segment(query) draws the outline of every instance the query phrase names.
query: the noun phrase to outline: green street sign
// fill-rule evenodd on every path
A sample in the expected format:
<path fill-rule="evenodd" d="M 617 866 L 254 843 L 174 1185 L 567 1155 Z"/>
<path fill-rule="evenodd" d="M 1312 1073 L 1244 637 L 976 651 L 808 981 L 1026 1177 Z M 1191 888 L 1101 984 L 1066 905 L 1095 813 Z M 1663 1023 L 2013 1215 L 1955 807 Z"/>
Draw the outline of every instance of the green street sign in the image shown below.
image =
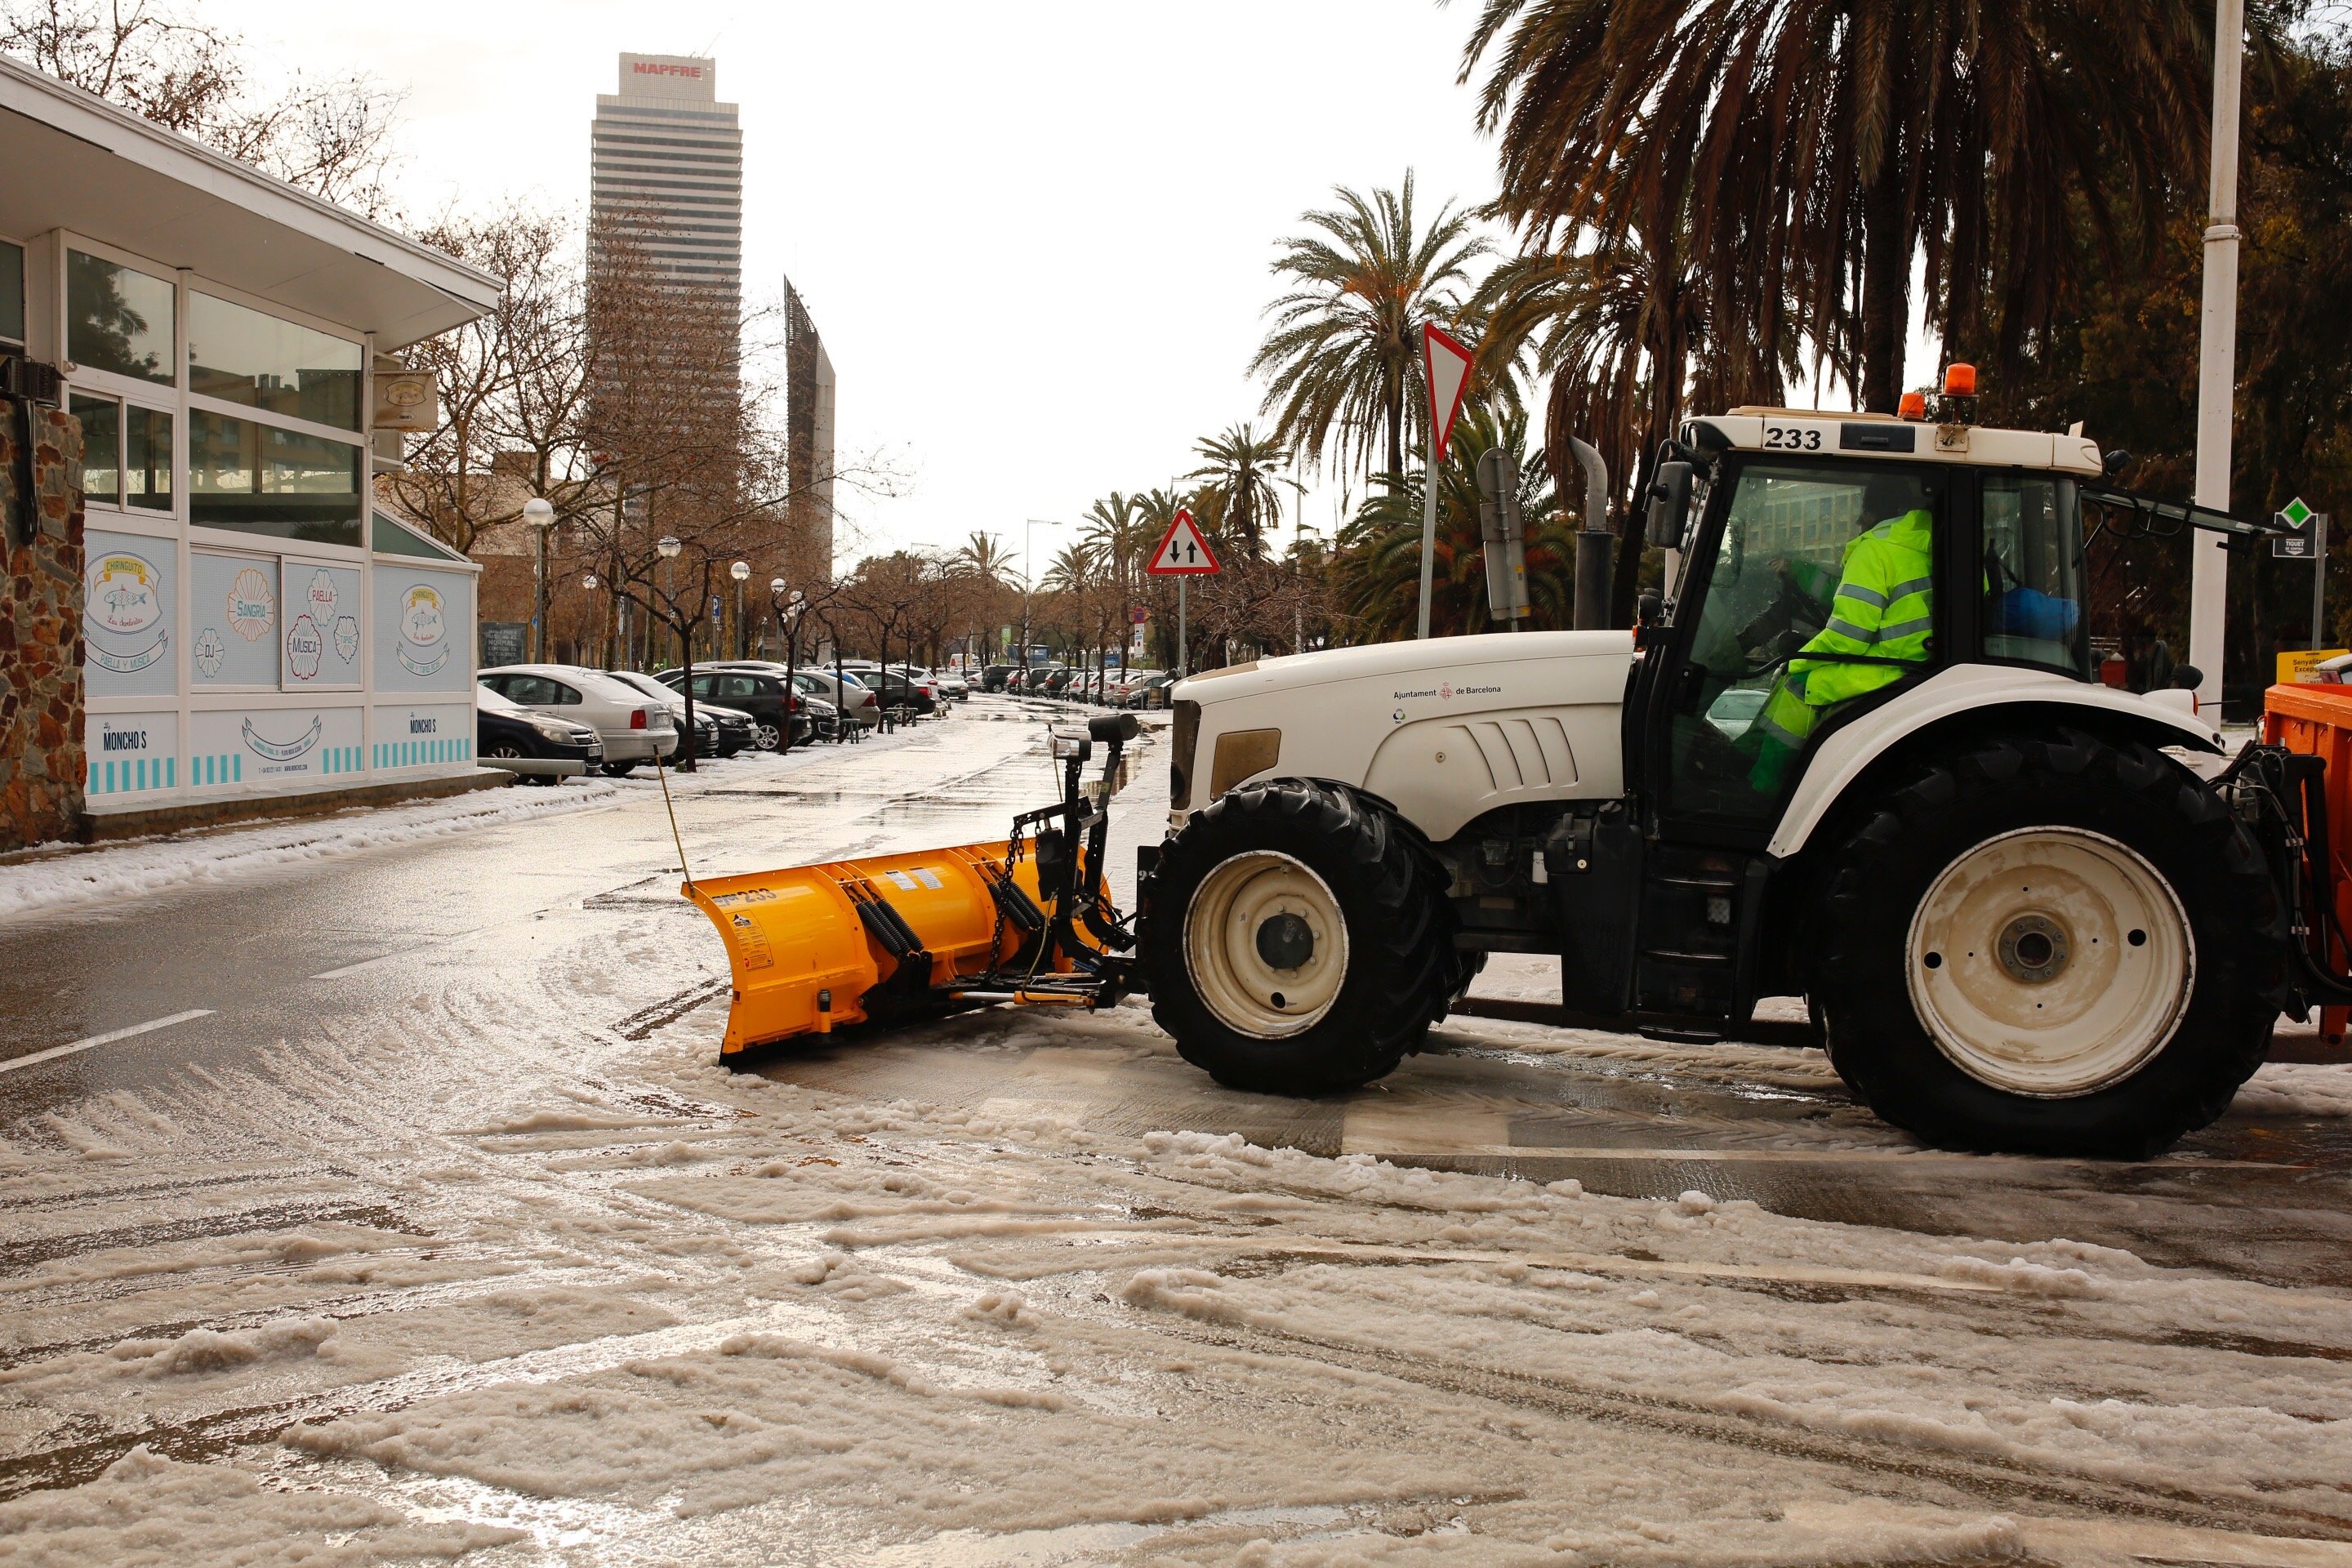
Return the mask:
<path fill-rule="evenodd" d="M 2301 530 L 2306 525 L 2313 514 L 2312 510 L 2299 497 L 2290 500 L 2281 510 L 2279 516 L 2292 527 Z"/>

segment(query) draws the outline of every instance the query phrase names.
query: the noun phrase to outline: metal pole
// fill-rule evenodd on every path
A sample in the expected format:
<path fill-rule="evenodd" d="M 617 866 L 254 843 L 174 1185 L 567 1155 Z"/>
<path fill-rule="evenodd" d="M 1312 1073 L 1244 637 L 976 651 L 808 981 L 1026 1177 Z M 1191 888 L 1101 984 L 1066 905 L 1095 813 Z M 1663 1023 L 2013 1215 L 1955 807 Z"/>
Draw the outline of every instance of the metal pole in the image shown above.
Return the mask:
<path fill-rule="evenodd" d="M 2315 514 L 2312 520 L 2315 543 L 2315 574 L 2312 613 L 2313 616 L 2312 648 L 2316 649 L 2328 646 L 2325 632 L 2324 605 L 2326 570 L 2327 563 L 2327 539 L 2329 520 L 2327 514 Z"/>
<path fill-rule="evenodd" d="M 2244 0 L 2216 0 L 2209 226 L 2205 231 L 2194 500 L 2202 505 L 2226 510 L 2230 500 L 2238 268 L 2239 229 L 2235 222 Z M 2218 704 L 2221 696 L 2227 610 L 2227 561 L 2221 535 L 2198 531 L 2193 540 L 2189 660 L 2203 676 L 2197 700 Z"/>
<path fill-rule="evenodd" d="M 1427 639 L 1431 635 L 1431 617 L 1433 575 L 1433 548 L 1437 515 L 1436 428 L 1433 418 L 1425 447 L 1425 485 L 1423 531 L 1421 550 L 1417 639 Z"/>
<path fill-rule="evenodd" d="M 547 568 L 548 528 L 534 527 L 538 541 L 535 568 L 534 609 L 532 627 L 532 662 L 546 662 L 546 624 L 548 616 Z"/>
<path fill-rule="evenodd" d="M 1187 618 L 1189 577 L 1179 576 L 1179 629 L 1177 651 L 1177 675 L 1181 678 L 1188 673 Z"/>

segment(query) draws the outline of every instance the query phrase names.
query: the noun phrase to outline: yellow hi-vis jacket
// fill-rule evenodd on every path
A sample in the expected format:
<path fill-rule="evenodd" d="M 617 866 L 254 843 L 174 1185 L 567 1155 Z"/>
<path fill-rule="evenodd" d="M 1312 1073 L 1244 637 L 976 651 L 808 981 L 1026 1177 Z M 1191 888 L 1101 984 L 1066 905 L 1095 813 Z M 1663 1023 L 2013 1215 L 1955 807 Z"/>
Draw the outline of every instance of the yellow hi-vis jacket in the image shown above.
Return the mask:
<path fill-rule="evenodd" d="M 1924 508 L 1888 519 L 1860 535 L 1848 546 L 1827 625 L 1802 647 L 1776 683 L 1757 722 L 1762 742 L 1749 782 L 1759 792 L 1777 791 L 1788 767 L 1827 709 L 1898 680 L 1905 672 L 1893 664 L 1856 664 L 1808 660 L 1804 653 L 1832 653 L 1924 663 L 1932 629 L 1932 517 Z"/>

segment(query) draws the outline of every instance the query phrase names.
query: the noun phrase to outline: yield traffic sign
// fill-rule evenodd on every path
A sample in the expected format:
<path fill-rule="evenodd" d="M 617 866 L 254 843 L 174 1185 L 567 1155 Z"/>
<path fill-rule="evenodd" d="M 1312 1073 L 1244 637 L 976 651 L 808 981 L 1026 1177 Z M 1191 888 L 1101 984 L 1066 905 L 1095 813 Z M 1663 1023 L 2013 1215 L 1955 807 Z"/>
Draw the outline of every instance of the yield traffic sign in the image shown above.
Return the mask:
<path fill-rule="evenodd" d="M 1424 323 L 1424 363 L 1434 458 L 1439 463 L 1445 461 L 1449 447 L 1451 428 L 1458 415 L 1473 359 L 1472 353 L 1433 323 Z"/>
<path fill-rule="evenodd" d="M 1208 543 L 1195 523 L 1188 509 L 1180 509 L 1151 556 L 1146 570 L 1151 574 L 1168 575 L 1214 574 L 1222 570 Z"/>

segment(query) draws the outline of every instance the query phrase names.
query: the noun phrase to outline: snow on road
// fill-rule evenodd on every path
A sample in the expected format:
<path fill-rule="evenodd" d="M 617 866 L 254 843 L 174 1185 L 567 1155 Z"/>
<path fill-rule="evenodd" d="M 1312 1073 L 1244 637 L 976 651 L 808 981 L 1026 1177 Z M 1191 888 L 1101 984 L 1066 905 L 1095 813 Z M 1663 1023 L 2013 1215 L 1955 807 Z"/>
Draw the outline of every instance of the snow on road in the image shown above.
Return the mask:
<path fill-rule="evenodd" d="M 0 919 L 109 899 L 129 899 L 194 884 L 213 883 L 373 848 L 462 834 L 611 804 L 618 790 L 606 780 L 582 780 L 550 788 L 509 787 L 397 806 L 362 808 L 325 817 L 267 823 L 257 826 L 50 852 L 43 857 L 0 868 Z"/>
<path fill-rule="evenodd" d="M 0 1150 L 0 1563 L 408 1563 L 1516 1564 L 2190 1561 L 2352 1563 L 2352 1316 L 2344 1289 L 2156 1264 L 2105 1244 L 1824 1223 L 1705 1189 L 1638 1198 L 1179 1125 L 1159 1085 L 1182 1085 L 1192 1121 L 1292 1114 L 1286 1105 L 1202 1089 L 1136 1004 L 1092 1016 L 972 1014 L 898 1037 L 784 1055 L 761 1075 L 729 1075 L 710 1060 L 724 1006 L 723 960 L 700 917 L 650 895 L 548 913 L 524 947 L 421 960 L 403 993 L 224 1065 L 77 1099 L 8 1130 Z M 1682 1086 L 1742 1071 L 1696 1050 L 1599 1035 L 1548 1054 L 1506 1026 L 1492 1059 L 1566 1082 L 1605 1068 Z M 894 799 L 1003 766 L 1031 789 L 1033 732 L 976 727 L 893 759 Z M 873 778 L 854 753 L 819 756 L 784 782 L 811 789 Z M 1821 1089 L 1801 1053 L 1754 1051 L 1753 1072 Z M 1345 1107 L 1352 1126 L 1377 1128 L 1402 1082 Z M 1124 809 L 1129 844 L 1153 811 L 1149 772 Z"/>

